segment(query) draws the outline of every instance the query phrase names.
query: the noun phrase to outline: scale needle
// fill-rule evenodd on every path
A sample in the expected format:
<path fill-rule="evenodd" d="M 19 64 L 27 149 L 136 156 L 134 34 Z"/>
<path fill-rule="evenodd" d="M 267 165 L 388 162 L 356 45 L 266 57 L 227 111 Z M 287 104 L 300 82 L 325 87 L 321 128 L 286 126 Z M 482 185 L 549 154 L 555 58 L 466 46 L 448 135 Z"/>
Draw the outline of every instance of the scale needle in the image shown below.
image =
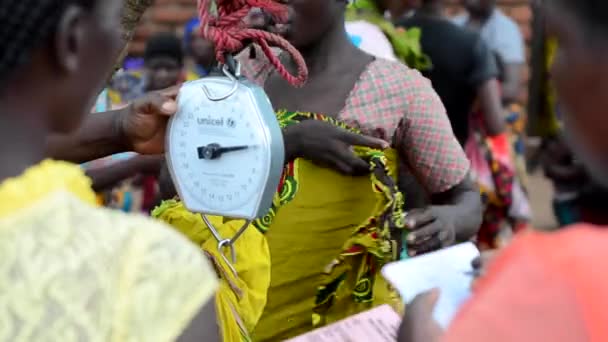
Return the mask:
<path fill-rule="evenodd" d="M 224 147 L 216 143 L 213 143 L 206 146 L 198 147 L 197 150 L 199 159 L 211 160 L 220 158 L 224 153 L 226 153 L 244 150 L 250 147 L 247 145 L 243 145 Z"/>

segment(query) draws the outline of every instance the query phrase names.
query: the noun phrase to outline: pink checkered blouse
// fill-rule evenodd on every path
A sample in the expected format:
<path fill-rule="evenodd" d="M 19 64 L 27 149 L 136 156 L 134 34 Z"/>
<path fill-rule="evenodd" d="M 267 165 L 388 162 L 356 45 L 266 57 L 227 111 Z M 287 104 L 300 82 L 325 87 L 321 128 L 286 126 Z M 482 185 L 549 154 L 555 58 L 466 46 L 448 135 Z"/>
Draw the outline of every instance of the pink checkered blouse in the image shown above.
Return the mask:
<path fill-rule="evenodd" d="M 470 167 L 468 159 L 454 135 L 443 104 L 428 80 L 417 71 L 409 68 L 403 64 L 382 59 L 377 59 L 368 65 L 351 92 L 338 118 L 343 121 L 361 129 L 364 133 L 392 141 L 410 170 L 430 193 L 443 192 L 462 182 L 467 175 Z M 261 86 L 274 69 L 260 50 L 255 59 L 248 58 L 249 53 L 243 53 L 239 58 L 242 64 L 242 71 L 245 76 Z"/>

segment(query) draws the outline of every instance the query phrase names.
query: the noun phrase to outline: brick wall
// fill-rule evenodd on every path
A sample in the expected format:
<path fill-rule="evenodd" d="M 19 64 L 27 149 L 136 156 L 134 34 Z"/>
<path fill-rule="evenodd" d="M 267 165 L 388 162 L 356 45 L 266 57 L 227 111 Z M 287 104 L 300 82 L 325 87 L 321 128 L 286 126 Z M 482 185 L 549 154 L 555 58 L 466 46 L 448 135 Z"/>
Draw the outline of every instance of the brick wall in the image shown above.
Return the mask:
<path fill-rule="evenodd" d="M 154 5 L 145 13 L 141 23 L 136 32 L 135 38 L 130 47 L 130 51 L 132 55 L 137 55 L 142 54 L 146 38 L 155 32 L 166 31 L 173 31 L 181 34 L 185 23 L 196 15 L 196 0 L 156 0 Z M 498 0 L 498 3 L 505 13 L 515 19 L 519 25 L 526 41 L 528 49 L 528 59 L 530 56 L 531 22 L 532 16 L 530 5 L 530 0 Z M 456 13 L 460 10 L 456 4 L 459 0 L 448 0 L 451 4 L 449 8 L 450 13 Z M 527 86 L 529 72 L 528 68 L 523 69 L 522 82 Z M 522 98 L 524 101 L 527 97 L 527 90 L 522 88 Z"/>

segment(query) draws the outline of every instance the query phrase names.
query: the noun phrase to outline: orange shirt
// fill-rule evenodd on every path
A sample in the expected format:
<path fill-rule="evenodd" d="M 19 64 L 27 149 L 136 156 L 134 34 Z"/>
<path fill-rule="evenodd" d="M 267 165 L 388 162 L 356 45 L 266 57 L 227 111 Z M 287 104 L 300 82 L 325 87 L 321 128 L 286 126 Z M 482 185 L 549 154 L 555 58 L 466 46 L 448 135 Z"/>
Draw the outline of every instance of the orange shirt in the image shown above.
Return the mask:
<path fill-rule="evenodd" d="M 608 274 L 603 266 L 608 257 L 608 230 L 587 225 L 580 225 L 555 233 L 544 233 L 534 232 L 521 234 L 492 264 L 487 275 L 478 284 L 474 298 L 465 305 L 444 336 L 445 342 L 506 341 L 530 342 L 559 341 L 608 341 Z"/>

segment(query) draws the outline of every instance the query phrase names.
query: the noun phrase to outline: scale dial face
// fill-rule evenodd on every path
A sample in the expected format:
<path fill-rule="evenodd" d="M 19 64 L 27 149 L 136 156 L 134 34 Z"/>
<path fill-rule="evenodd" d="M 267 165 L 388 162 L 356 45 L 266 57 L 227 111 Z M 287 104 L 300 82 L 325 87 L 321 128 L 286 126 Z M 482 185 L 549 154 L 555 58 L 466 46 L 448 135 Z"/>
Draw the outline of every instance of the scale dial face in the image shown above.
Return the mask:
<path fill-rule="evenodd" d="M 171 121 L 168 136 L 169 165 L 174 180 L 184 203 L 190 210 L 219 215 L 236 214 L 232 217 L 249 217 L 255 214 L 245 212 L 253 205 L 259 205 L 260 194 L 264 193 L 268 178 L 270 165 L 270 152 L 268 130 L 255 105 L 247 88 L 241 87 L 227 100 L 213 101 L 207 97 L 202 89 L 202 82 L 186 83 L 180 91 L 178 99 L 178 112 Z M 220 82 L 209 88 L 216 92 L 226 92 L 230 90 L 230 84 Z"/>

